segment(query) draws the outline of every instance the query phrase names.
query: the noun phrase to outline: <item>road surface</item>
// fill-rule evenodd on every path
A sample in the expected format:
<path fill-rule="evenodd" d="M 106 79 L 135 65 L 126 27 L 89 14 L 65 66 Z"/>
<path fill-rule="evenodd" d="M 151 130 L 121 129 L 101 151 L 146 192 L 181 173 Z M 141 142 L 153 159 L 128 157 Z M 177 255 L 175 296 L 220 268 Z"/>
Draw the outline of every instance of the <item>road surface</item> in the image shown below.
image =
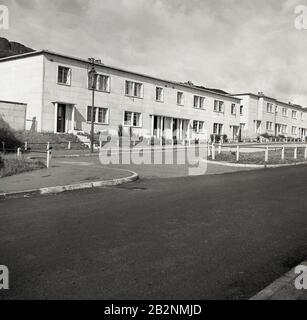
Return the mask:
<path fill-rule="evenodd" d="M 55 196 L 40 196 L 23 199 L 12 199 L 0 202 L 0 265 L 8 265 L 10 272 L 10 291 L 0 291 L 0 299 L 248 299 L 301 261 L 306 260 L 307 252 L 307 166 L 193 177 L 183 177 L 167 179 L 146 179 L 124 186 L 66 193 Z"/>

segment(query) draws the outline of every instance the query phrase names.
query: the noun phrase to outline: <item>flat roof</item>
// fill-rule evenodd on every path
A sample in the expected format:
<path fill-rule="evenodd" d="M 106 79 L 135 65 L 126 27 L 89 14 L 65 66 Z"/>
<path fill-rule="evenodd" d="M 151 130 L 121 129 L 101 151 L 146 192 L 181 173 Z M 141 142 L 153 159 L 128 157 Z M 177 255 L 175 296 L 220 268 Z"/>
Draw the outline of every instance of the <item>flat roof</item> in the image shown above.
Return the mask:
<path fill-rule="evenodd" d="M 208 93 L 218 96 L 226 97 L 234 100 L 240 103 L 241 99 L 233 95 L 220 93 L 215 91 L 203 88 L 198 87 L 194 85 L 190 85 L 179 82 L 168 80 L 136 72 L 131 71 L 116 67 L 95 62 L 95 65 L 122 72 L 124 72 L 151 79 L 160 81 L 186 88 Z M 89 60 L 72 56 L 67 55 L 47 50 L 40 50 L 32 52 L 23 54 L 6 57 L 0 59 L 0 63 L 13 60 L 22 59 L 38 55 L 51 55 L 67 59 L 85 63 L 88 64 Z"/>

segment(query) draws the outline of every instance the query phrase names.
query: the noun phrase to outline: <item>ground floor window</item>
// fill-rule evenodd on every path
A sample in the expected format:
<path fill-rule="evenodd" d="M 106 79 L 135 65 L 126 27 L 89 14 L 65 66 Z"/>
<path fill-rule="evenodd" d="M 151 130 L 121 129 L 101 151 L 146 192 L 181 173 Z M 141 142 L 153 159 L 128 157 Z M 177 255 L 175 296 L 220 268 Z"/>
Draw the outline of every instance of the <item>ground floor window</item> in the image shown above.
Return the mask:
<path fill-rule="evenodd" d="M 267 131 L 273 131 L 273 123 L 268 121 L 267 123 L 266 121 L 266 127 Z"/>
<path fill-rule="evenodd" d="M 205 125 L 206 124 L 202 121 L 193 121 L 193 132 L 198 133 L 204 133 Z"/>
<path fill-rule="evenodd" d="M 127 126 L 136 127 L 140 127 L 142 126 L 141 121 L 142 116 L 141 113 L 131 112 L 126 111 L 124 115 L 124 125 Z"/>
<path fill-rule="evenodd" d="M 292 129 L 292 135 L 297 135 L 297 127 L 293 126 Z"/>
<path fill-rule="evenodd" d="M 108 108 L 106 108 L 94 107 L 94 121 L 95 123 L 104 124 L 108 124 Z M 91 122 L 92 112 L 92 107 L 88 106 L 87 113 L 87 121 L 90 122 Z"/>
<path fill-rule="evenodd" d="M 214 123 L 213 133 L 215 134 L 219 134 L 219 135 L 223 134 L 223 124 L 215 123 Z"/>

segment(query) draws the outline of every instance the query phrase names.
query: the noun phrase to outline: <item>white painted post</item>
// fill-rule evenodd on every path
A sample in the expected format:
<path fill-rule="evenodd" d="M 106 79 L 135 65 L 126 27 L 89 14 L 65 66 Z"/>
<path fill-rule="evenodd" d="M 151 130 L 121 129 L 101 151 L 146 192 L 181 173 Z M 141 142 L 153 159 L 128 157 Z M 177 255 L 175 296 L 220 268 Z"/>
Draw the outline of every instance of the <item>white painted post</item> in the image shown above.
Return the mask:
<path fill-rule="evenodd" d="M 28 149 L 28 142 L 26 140 L 25 145 L 25 151 L 29 150 Z"/>
<path fill-rule="evenodd" d="M 50 142 L 48 142 L 47 145 L 47 149 L 45 150 L 49 151 L 50 149 Z"/>
<path fill-rule="evenodd" d="M 282 153 L 281 158 L 283 162 L 285 159 L 285 146 L 282 146 Z"/>
<path fill-rule="evenodd" d="M 294 159 L 297 160 L 297 153 L 298 149 L 296 146 L 294 149 Z"/>
<path fill-rule="evenodd" d="M 212 156 L 211 155 L 211 146 L 209 142 L 207 143 L 208 157 Z"/>
<path fill-rule="evenodd" d="M 241 146 L 237 145 L 236 160 L 238 163 L 240 159 L 240 147 Z"/>
<path fill-rule="evenodd" d="M 21 148 L 18 148 L 17 151 L 17 158 L 20 159 L 21 157 Z"/>
<path fill-rule="evenodd" d="M 71 141 L 69 141 L 68 144 L 68 150 L 71 150 Z"/>
<path fill-rule="evenodd" d="M 220 141 L 219 146 L 218 153 L 221 154 L 222 152 L 222 141 Z"/>
<path fill-rule="evenodd" d="M 215 150 L 216 152 L 215 147 L 215 143 L 212 143 L 212 160 L 215 160 L 215 154 L 216 156 Z"/>
<path fill-rule="evenodd" d="M 265 162 L 267 163 L 269 160 L 269 146 L 267 146 L 265 152 Z"/>
<path fill-rule="evenodd" d="M 46 164 L 47 168 L 50 168 L 51 156 L 51 152 L 48 148 L 47 153 L 47 160 Z"/>
<path fill-rule="evenodd" d="M 307 159 L 307 147 L 305 147 L 305 149 L 304 158 Z"/>

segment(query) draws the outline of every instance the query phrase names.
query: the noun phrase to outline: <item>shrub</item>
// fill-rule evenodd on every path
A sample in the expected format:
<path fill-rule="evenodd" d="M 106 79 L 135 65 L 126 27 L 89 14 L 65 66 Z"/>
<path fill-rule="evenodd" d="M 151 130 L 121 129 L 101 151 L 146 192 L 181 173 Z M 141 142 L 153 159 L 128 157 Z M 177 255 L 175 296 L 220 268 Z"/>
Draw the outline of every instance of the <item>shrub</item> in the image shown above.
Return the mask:
<path fill-rule="evenodd" d="M 2 148 L 2 142 L 4 142 L 5 148 L 7 150 L 11 149 L 15 150 L 20 147 L 22 146 L 22 144 L 21 140 L 16 137 L 15 133 L 5 121 L 0 117 L 0 148 Z"/>

